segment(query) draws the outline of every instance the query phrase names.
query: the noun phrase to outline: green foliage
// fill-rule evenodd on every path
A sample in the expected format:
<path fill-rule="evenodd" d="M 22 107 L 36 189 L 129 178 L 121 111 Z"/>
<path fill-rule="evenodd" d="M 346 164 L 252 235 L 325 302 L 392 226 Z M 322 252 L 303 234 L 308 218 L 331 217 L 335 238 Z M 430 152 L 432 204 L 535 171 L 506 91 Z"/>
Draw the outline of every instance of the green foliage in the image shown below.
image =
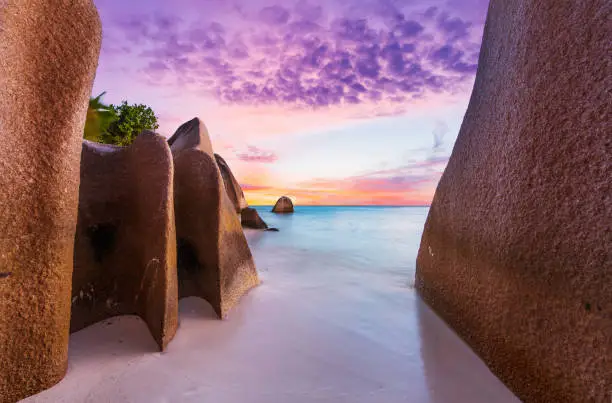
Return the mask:
<path fill-rule="evenodd" d="M 143 104 L 128 105 L 127 101 L 123 101 L 120 106 L 110 105 L 118 119 L 112 121 L 106 130 L 101 133 L 100 142 L 108 144 L 113 144 L 122 146 L 126 146 L 132 143 L 138 134 L 145 130 L 156 130 L 159 126 L 155 114 L 151 108 Z"/>
<path fill-rule="evenodd" d="M 103 93 L 95 97 L 90 99 L 86 122 L 84 130 L 84 138 L 89 140 L 107 144 L 112 144 L 122 146 L 126 146 L 132 143 L 138 134 L 145 130 L 156 130 L 159 126 L 157 122 L 157 118 L 151 108 L 142 104 L 138 104 L 128 105 L 127 101 L 123 101 L 120 105 L 105 105 L 101 100 L 105 93 Z"/>
<path fill-rule="evenodd" d="M 105 91 L 96 97 L 90 99 L 89 104 L 84 131 L 84 138 L 93 141 L 100 141 L 101 134 L 105 132 L 113 121 L 117 119 L 115 111 L 112 107 L 105 104 L 100 99 L 105 95 Z"/>

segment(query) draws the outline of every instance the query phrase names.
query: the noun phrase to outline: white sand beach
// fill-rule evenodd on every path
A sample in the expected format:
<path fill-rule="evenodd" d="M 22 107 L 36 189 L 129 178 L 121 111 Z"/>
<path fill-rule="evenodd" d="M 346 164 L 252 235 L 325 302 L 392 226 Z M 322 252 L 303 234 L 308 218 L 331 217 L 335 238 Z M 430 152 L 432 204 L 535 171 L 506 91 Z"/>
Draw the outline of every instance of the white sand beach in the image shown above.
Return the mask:
<path fill-rule="evenodd" d="M 355 273 L 356 268 L 339 260 L 334 263 L 329 255 L 315 255 L 304 248 L 276 248 L 272 237 L 291 236 L 293 218 L 282 218 L 280 233 L 247 232 L 263 282 L 246 296 L 225 321 L 216 319 L 210 306 L 200 298 L 181 299 L 179 330 L 165 353 L 159 353 L 144 323 L 138 317 L 126 316 L 103 321 L 71 335 L 68 374 L 57 386 L 22 401 L 27 403 L 128 402 L 295 403 L 321 402 L 380 403 L 412 402 L 419 403 L 492 403 L 518 402 L 517 398 L 492 374 L 482 362 L 416 295 L 402 280 L 412 274 L 401 273 L 401 281 L 379 281 L 373 273 Z M 421 235 L 417 232 L 408 241 L 413 243 Z"/>

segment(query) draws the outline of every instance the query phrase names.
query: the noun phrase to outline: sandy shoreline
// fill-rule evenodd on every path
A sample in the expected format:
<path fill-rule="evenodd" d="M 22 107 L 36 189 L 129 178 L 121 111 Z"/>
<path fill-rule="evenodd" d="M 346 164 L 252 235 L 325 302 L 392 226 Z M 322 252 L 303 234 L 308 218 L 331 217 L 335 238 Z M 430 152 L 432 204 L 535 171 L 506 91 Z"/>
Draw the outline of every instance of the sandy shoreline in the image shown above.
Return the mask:
<path fill-rule="evenodd" d="M 216 319 L 209 304 L 195 297 L 180 300 L 180 325 L 175 338 L 164 353 L 156 352 L 156 346 L 144 323 L 138 317 L 124 316 L 104 321 L 71 335 L 68 374 L 58 385 L 22 402 L 153 402 L 269 403 L 274 402 L 360 402 L 383 403 L 408 402 L 453 402 L 460 403 L 519 402 L 508 390 L 443 322 L 406 287 L 383 294 L 371 291 L 375 286 L 368 283 L 360 284 L 345 271 L 323 277 L 306 273 L 311 265 L 319 264 L 306 254 L 292 252 L 273 254 L 258 253 L 255 247 L 255 254 L 262 276 L 263 283 L 247 295 L 224 322 Z M 257 236 L 249 233 L 250 240 Z"/>

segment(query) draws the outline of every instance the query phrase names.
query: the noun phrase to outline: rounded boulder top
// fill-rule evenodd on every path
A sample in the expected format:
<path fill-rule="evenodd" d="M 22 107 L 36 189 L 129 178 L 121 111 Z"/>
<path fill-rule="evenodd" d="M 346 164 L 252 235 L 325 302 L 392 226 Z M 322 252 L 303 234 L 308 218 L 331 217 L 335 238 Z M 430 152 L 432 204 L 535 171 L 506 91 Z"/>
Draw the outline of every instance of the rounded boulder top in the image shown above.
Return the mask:
<path fill-rule="evenodd" d="M 273 208 L 271 212 L 278 213 L 292 213 L 294 212 L 294 208 L 292 200 L 288 197 L 286 196 L 282 196 L 276 203 Z"/>

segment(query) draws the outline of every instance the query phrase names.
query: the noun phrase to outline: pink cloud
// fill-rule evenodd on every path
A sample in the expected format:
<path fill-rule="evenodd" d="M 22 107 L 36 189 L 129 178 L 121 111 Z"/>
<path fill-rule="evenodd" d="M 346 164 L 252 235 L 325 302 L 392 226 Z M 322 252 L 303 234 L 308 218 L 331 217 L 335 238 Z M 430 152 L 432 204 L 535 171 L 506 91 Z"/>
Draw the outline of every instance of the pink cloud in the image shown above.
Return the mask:
<path fill-rule="evenodd" d="M 318 189 L 333 189 L 352 190 L 362 192 L 406 192 L 422 188 L 424 186 L 437 182 L 443 169 L 446 165 L 448 161 L 448 156 L 432 156 L 424 161 L 418 161 L 398 167 L 390 169 L 371 171 L 363 174 L 340 179 L 315 179 L 303 183 L 304 187 Z"/>
<path fill-rule="evenodd" d="M 323 178 L 306 181 L 294 186 L 285 188 L 268 186 L 251 186 L 243 187 L 248 200 L 254 204 L 270 204 L 283 194 L 295 197 L 298 203 L 304 205 L 360 205 L 364 204 L 379 205 L 425 205 L 429 204 L 434 193 L 436 185 L 448 160 L 448 156 L 432 156 L 424 160 L 411 163 L 391 169 L 371 171 L 363 174 L 342 178 Z"/>
<path fill-rule="evenodd" d="M 263 150 L 257 147 L 253 146 L 249 146 L 245 152 L 237 152 L 236 155 L 239 160 L 247 162 L 264 163 L 272 163 L 277 161 L 278 157 L 274 152 L 270 151 Z"/>
<path fill-rule="evenodd" d="M 242 184 L 240 185 L 243 191 L 257 191 L 268 190 L 272 188 L 270 186 L 262 185 L 260 185 Z"/>

